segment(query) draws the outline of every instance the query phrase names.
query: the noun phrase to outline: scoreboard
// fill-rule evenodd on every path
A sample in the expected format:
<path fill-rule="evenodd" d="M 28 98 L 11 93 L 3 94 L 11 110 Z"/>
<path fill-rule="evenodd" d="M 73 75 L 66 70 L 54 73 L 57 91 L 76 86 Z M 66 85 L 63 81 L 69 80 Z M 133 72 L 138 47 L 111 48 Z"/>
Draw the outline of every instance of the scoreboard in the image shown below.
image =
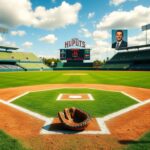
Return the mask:
<path fill-rule="evenodd" d="M 78 49 L 72 48 L 74 49 L 60 49 L 60 60 L 75 61 L 91 60 L 90 59 L 90 49 Z"/>

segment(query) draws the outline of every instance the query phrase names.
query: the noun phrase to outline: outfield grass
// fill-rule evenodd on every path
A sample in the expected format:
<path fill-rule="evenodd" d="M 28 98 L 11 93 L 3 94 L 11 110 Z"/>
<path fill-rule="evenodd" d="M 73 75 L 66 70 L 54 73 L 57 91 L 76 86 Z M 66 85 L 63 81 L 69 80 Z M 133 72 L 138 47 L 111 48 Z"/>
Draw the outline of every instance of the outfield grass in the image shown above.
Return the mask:
<path fill-rule="evenodd" d="M 6 134 L 2 131 L 0 129 L 0 150 L 28 150 L 22 146 L 20 142 Z"/>
<path fill-rule="evenodd" d="M 150 150 L 150 132 L 147 133 L 143 136 L 137 141 L 129 141 L 126 143 L 129 143 L 129 146 L 124 150 Z"/>
<path fill-rule="evenodd" d="M 64 108 L 69 107 L 76 107 L 82 109 L 90 114 L 94 117 L 101 117 L 129 106 L 137 103 L 137 102 L 119 92 L 112 92 L 104 91 L 89 89 L 60 89 L 58 90 L 54 90 L 38 92 L 29 93 L 29 94 L 22 97 L 14 101 L 13 102 L 13 103 L 21 106 L 49 117 L 56 117 L 58 112 L 58 111 L 62 111 Z M 57 98 L 60 93 L 91 93 L 95 100 L 93 101 L 56 101 Z"/>
<path fill-rule="evenodd" d="M 26 72 L 0 73 L 0 88 L 13 87 L 28 85 L 46 84 L 71 83 L 94 83 L 111 84 L 120 85 L 133 86 L 137 87 L 150 88 L 150 72 L 137 72 L 113 71 L 82 71 L 82 73 L 86 73 L 88 75 L 74 76 L 68 76 L 70 75 L 65 76 L 64 74 L 69 73 L 80 72 L 78 71 L 54 71 L 51 71 L 47 72 Z"/>

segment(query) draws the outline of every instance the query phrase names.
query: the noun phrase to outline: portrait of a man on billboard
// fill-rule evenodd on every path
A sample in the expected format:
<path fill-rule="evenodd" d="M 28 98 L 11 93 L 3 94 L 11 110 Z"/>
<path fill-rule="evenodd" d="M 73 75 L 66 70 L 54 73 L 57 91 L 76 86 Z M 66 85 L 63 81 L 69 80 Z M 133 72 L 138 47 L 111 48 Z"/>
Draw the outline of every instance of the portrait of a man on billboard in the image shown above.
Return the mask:
<path fill-rule="evenodd" d="M 126 48 L 128 45 L 127 39 L 128 35 L 127 36 L 128 32 L 127 30 L 123 30 L 119 29 L 117 30 L 112 30 L 112 48 L 116 48 L 114 49 L 119 50 L 121 48 Z"/>

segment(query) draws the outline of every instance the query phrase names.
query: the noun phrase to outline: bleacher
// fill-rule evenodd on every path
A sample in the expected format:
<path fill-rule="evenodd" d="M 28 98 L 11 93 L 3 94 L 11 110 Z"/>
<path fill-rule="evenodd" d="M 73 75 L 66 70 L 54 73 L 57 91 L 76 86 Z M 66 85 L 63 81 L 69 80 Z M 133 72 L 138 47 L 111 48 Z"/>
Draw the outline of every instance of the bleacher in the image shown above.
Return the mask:
<path fill-rule="evenodd" d="M 17 63 L 17 64 L 26 70 L 31 70 L 29 71 L 34 70 L 50 70 L 50 68 L 44 64 L 42 63 Z"/>
<path fill-rule="evenodd" d="M 23 71 L 23 68 L 20 67 L 16 65 L 12 64 L 0 64 L 0 71 Z"/>
<path fill-rule="evenodd" d="M 115 62 L 122 61 L 120 62 L 126 61 L 130 61 L 145 60 L 150 59 L 150 50 L 143 50 L 139 51 L 136 51 L 122 52 L 117 53 L 111 60 L 111 62 Z"/>
<path fill-rule="evenodd" d="M 150 70 L 150 49 L 144 49 L 146 50 L 131 51 L 123 52 L 119 52 L 115 55 L 101 67 L 101 69 L 108 70 Z"/>
<path fill-rule="evenodd" d="M 41 60 L 36 56 L 32 53 L 26 52 L 9 52 L 1 51 L 0 54 L 0 61 L 12 60 L 24 62 L 25 61 L 36 62 L 34 61 L 38 62 L 41 62 Z"/>
<path fill-rule="evenodd" d="M 109 63 L 111 64 L 107 63 L 102 66 L 104 68 L 102 69 L 110 70 L 108 69 L 117 70 L 123 70 L 121 69 L 125 70 L 128 70 L 130 66 L 130 64 L 128 63 Z"/>
<path fill-rule="evenodd" d="M 2 46 L 0 46 L 0 48 L 4 48 L 6 50 L 4 51 L 5 50 L 0 51 L 0 71 L 24 71 L 22 70 L 26 71 L 31 70 L 29 71 L 34 70 L 52 70 L 52 69 L 43 63 L 42 60 L 32 53 L 28 52 L 17 52 L 7 51 L 7 49 L 16 50 L 17 48 Z"/>

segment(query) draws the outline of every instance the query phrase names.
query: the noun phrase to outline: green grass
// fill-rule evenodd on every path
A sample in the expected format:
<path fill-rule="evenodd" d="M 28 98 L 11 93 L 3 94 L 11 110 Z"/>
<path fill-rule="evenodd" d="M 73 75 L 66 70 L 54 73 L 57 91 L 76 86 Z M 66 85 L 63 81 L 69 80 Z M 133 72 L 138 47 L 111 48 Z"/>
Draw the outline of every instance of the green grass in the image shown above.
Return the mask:
<path fill-rule="evenodd" d="M 20 142 L 6 134 L 2 131 L 0 129 L 0 150 L 28 150 L 22 146 Z"/>
<path fill-rule="evenodd" d="M 150 150 L 150 132 L 147 133 L 143 136 L 137 141 L 129 141 L 126 143 L 129 143 L 129 146 L 124 150 Z"/>
<path fill-rule="evenodd" d="M 22 72 L 0 73 L 0 88 L 13 87 L 28 85 L 48 84 L 68 83 L 92 83 L 111 84 L 120 85 L 133 86 L 137 87 L 150 88 L 150 78 L 150 72 L 137 72 L 113 71 L 84 71 L 81 73 L 87 73 L 87 75 L 83 76 L 66 76 L 62 75 L 65 73 L 78 72 L 80 71 L 51 71 L 47 72 Z"/>
<path fill-rule="evenodd" d="M 61 89 L 57 90 L 52 90 L 48 91 L 36 92 L 30 93 L 14 101 L 13 102 L 13 103 L 21 106 L 31 110 L 50 117 L 54 117 L 57 116 L 58 111 L 62 111 L 64 108 L 69 107 L 76 107 L 82 109 L 90 114 L 94 117 L 100 117 L 104 116 L 108 114 L 124 108 L 137 103 L 137 102 L 126 96 L 118 92 L 113 92 L 103 91 L 91 89 Z M 60 93 L 91 93 L 95 100 L 93 101 L 56 101 L 57 97 Z"/>

